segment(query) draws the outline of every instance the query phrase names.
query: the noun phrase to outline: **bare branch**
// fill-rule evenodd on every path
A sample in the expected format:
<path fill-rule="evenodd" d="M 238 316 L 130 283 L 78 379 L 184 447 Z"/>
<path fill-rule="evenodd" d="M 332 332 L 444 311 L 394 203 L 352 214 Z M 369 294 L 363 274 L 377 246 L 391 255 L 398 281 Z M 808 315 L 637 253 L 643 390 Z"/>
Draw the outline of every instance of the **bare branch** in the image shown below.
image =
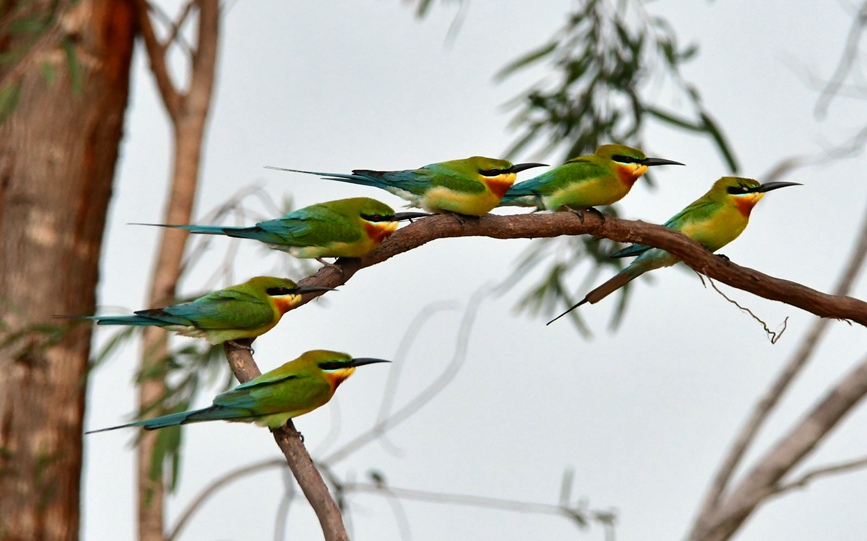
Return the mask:
<path fill-rule="evenodd" d="M 164 25 L 169 28 L 170 32 L 164 42 L 165 50 L 169 50 L 172 44 L 176 44 L 191 58 L 193 54 L 192 48 L 184 39 L 180 39 L 179 32 L 190 13 L 196 0 L 188 0 L 182 8 L 177 20 L 172 20 L 164 10 L 158 4 L 149 4 L 149 10 L 156 18 L 161 20 Z"/>
<path fill-rule="evenodd" d="M 630 221 L 607 216 L 603 222 L 597 215 L 585 214 L 583 222 L 574 214 L 567 212 L 539 213 L 502 216 L 488 215 L 480 218 L 464 217 L 459 220 L 453 215 L 439 215 L 421 219 L 399 230 L 374 251 L 362 258 L 338 260 L 337 266 L 322 267 L 316 275 L 303 279 L 300 284 L 335 287 L 347 282 L 359 269 L 374 265 L 436 239 L 466 236 L 484 236 L 501 239 L 549 237 L 564 235 L 589 234 L 621 242 L 637 243 L 662 248 L 675 255 L 694 270 L 728 285 L 768 299 L 786 303 L 822 317 L 850 320 L 867 327 L 867 303 L 851 297 L 825 294 L 794 282 L 772 277 L 715 256 L 693 240 L 674 230 L 640 221 Z"/>
<path fill-rule="evenodd" d="M 817 319 L 796 352 L 779 375 L 777 379 L 755 406 L 753 412 L 737 437 L 710 486 L 695 523 L 694 531 L 702 529 L 711 518 L 723 493 L 751 443 L 783 395 L 811 357 L 820 339 L 831 321 L 827 319 Z M 865 220 L 854 250 L 834 291 L 834 295 L 845 295 L 850 291 L 867 257 L 867 220 Z"/>
<path fill-rule="evenodd" d="M 867 24 L 867 2 L 864 2 L 858 12 L 852 23 L 840 61 L 834 73 L 821 94 L 815 108 L 816 117 L 823 118 L 832 99 L 837 93 L 858 57 L 858 46 L 865 24 Z"/>
<path fill-rule="evenodd" d="M 180 117 L 181 95 L 176 89 L 170 77 L 166 60 L 166 47 L 156 36 L 149 14 L 150 6 L 148 0 L 135 0 L 135 4 L 141 32 L 150 63 L 150 67 L 155 79 L 159 91 L 169 115 L 175 124 Z"/>
<path fill-rule="evenodd" d="M 418 312 L 401 339 L 393 358 L 394 362 L 389 372 L 375 425 L 384 425 L 390 414 L 396 397 L 397 387 L 404 364 L 402 360 L 406 358 L 411 345 L 423 327 L 433 315 L 445 310 L 457 309 L 460 305 L 455 301 L 440 301 L 442 302 L 431 303 Z M 380 443 L 393 452 L 396 452 L 396 447 L 392 446 L 384 433 L 380 431 Z"/>
<path fill-rule="evenodd" d="M 799 464 L 837 424 L 867 393 L 867 357 L 848 374 L 799 422 L 743 476 L 743 480 L 732 490 L 713 515 L 711 520 L 701 524 L 690 535 L 689 540 L 724 541 L 730 538 L 759 505 L 775 491 L 782 477 Z"/>
<path fill-rule="evenodd" d="M 867 457 L 860 458 L 851 460 L 818 468 L 808 471 L 797 479 L 791 482 L 779 485 L 776 489 L 773 490 L 772 494 L 777 495 L 794 489 L 805 488 L 812 480 L 825 476 L 849 472 L 855 470 L 867 467 Z"/>
<path fill-rule="evenodd" d="M 359 483 L 351 483 L 344 486 L 346 490 L 358 493 L 380 494 L 385 496 L 409 500 L 483 508 L 505 510 L 518 512 L 557 515 L 564 516 L 579 525 L 585 525 L 592 520 L 605 524 L 613 524 L 616 517 L 614 511 L 589 511 L 580 505 L 571 507 L 566 505 L 551 504 L 469 495 L 442 493 L 402 488 L 388 487 L 381 484 Z"/>
<path fill-rule="evenodd" d="M 259 462 L 236 469 L 214 480 L 199 492 L 180 516 L 175 525 L 170 531 L 167 536 L 167 541 L 173 541 L 178 538 L 183 529 L 192 517 L 205 502 L 218 491 L 227 485 L 246 476 L 278 466 L 286 466 L 285 460 L 275 459 L 268 460 Z"/>
<path fill-rule="evenodd" d="M 471 298 L 459 328 L 460 332 L 452 359 L 438 378 L 406 404 L 394 413 L 374 424 L 372 428 L 352 440 L 320 461 L 321 464 L 328 466 L 350 455 L 357 450 L 380 437 L 384 432 L 398 425 L 408 419 L 438 394 L 454 377 L 466 359 L 469 337 L 472 330 L 477 312 L 482 300 L 491 293 L 492 287 L 486 287 L 475 292 Z"/>

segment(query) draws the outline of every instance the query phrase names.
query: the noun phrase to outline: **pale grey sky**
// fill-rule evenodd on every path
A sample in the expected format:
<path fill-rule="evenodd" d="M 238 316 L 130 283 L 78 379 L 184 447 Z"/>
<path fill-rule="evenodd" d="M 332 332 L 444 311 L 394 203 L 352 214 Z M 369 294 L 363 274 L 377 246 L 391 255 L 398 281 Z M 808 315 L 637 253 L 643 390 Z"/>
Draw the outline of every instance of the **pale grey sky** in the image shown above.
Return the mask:
<path fill-rule="evenodd" d="M 518 290 L 483 303 L 470 339 L 467 363 L 449 388 L 388 438 L 399 453 L 374 443 L 335 467 L 340 476 L 362 480 L 374 468 L 396 487 L 556 503 L 564 470 L 574 470 L 574 494 L 588 498 L 591 508 L 618 509 L 618 540 L 679 539 L 684 535 L 718 461 L 756 399 L 799 342 L 813 318 L 797 309 L 724 288 L 774 327 L 789 317 L 788 332 L 772 346 L 759 325 L 699 282 L 693 273 L 667 268 L 635 284 L 627 315 L 617 333 L 607 331 L 615 300 L 581 308 L 596 337 L 584 341 L 565 320 L 545 328 L 544 319 L 513 315 Z M 470 0 L 462 28 L 450 47 L 445 42 L 455 9 L 438 6 L 424 22 L 398 2 L 237 2 L 225 16 L 218 80 L 196 213 L 199 217 L 248 184 L 262 182 L 275 201 L 291 194 L 298 206 L 349 196 L 371 196 L 398 207 L 401 201 L 382 191 L 262 169 L 266 165 L 341 172 L 354 168 L 401 169 L 473 155 L 500 155 L 513 139 L 502 105 L 545 72 L 539 70 L 496 85 L 491 77 L 511 59 L 546 40 L 562 23 L 571 1 L 509 2 Z M 824 122 L 811 116 L 818 92 L 804 83 L 802 73 L 828 77 L 839 56 L 852 8 L 837 2 L 792 4 L 775 0 L 747 5 L 710 2 L 648 4 L 649 9 L 671 20 L 683 43 L 697 41 L 701 53 L 684 71 L 726 132 L 741 162 L 743 175 L 758 177 L 790 154 L 813 154 L 850 136 L 864 125 L 865 103 L 845 98 L 835 100 Z M 256 360 L 264 372 L 314 347 L 341 350 L 360 356 L 393 357 L 410 320 L 431 301 L 454 300 L 465 306 L 474 290 L 506 277 L 528 242 L 468 238 L 437 241 L 363 272 L 324 301 L 289 313 L 279 326 L 256 342 Z M 867 191 L 860 157 L 829 166 L 799 170 L 786 179 L 806 185 L 770 193 L 759 205 L 746 232 L 723 252 L 737 263 L 825 291 L 832 287 L 862 219 Z M 142 309 L 157 231 L 125 224 L 160 221 L 168 168 L 169 128 L 139 54 L 103 266 L 100 305 Z M 857 540 L 867 531 L 867 471 L 825 480 L 762 507 L 742 530 L 738 540 Z M 624 217 L 662 222 L 706 191 L 726 170 L 709 142 L 651 125 L 645 135 L 648 153 L 687 164 L 657 172 L 655 191 L 640 183 L 622 203 Z M 84 540 L 121 539 L 134 537 L 133 429 L 86 437 Z M 266 430 L 248 425 L 209 423 L 188 427 L 180 491 L 168 501 L 171 523 L 209 479 L 242 465 L 281 454 Z M 556 517 L 403 502 L 414 539 L 575 539 L 574 525 Z M 184 539 L 270 539 L 282 487 L 281 474 L 271 470 L 230 486 L 210 502 L 187 528 Z M 865 329 L 834 322 L 832 331 L 750 456 L 756 456 L 867 350 Z M 320 453 L 338 408 L 343 442 L 374 422 L 389 368 L 360 369 L 329 406 L 296 420 L 311 450 Z M 87 428 L 115 425 L 134 411 L 136 348 L 129 348 L 97 371 L 91 381 Z M 462 312 L 436 315 L 403 361 L 400 404 L 434 378 L 450 359 Z M 388 502 L 377 496 L 350 496 L 354 540 L 399 539 L 398 526 Z M 809 462 L 816 465 L 867 453 L 867 415 L 862 407 L 849 417 Z M 287 256 L 242 243 L 233 284 L 257 274 L 280 273 Z M 292 539 L 316 539 L 322 534 L 305 503 L 295 503 L 288 520 Z M 211 258 L 182 283 L 181 292 L 200 292 L 229 242 L 215 238 Z M 664 106 L 685 112 L 686 104 L 655 88 Z M 602 540 L 602 529 L 593 526 L 579 537 Z M 867 298 L 867 280 L 862 276 L 854 295 Z"/>

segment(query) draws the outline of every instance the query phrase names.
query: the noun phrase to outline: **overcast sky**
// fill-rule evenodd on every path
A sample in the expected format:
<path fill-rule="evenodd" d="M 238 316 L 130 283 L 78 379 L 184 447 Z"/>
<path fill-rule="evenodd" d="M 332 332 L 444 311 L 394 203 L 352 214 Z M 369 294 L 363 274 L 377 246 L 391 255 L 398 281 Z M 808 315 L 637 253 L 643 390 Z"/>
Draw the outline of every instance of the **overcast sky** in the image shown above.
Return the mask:
<path fill-rule="evenodd" d="M 587 341 L 565 320 L 546 328 L 546 320 L 513 313 L 521 289 L 482 302 L 469 342 L 466 362 L 452 384 L 409 421 L 389 433 L 387 445 L 374 443 L 334 466 L 340 478 L 362 480 L 374 469 L 395 487 L 557 504 L 563 472 L 574 471 L 573 497 L 585 497 L 592 509 L 617 509 L 619 540 L 681 539 L 722 456 L 756 400 L 800 342 L 814 318 L 797 309 L 720 286 L 776 328 L 788 317 L 788 331 L 774 346 L 759 325 L 683 269 L 665 269 L 635 284 L 626 316 L 616 333 L 607 328 L 616 299 L 580 308 L 595 335 Z M 259 183 L 276 202 L 291 195 L 297 207 L 349 196 L 371 196 L 399 208 L 401 201 L 383 191 L 263 169 L 265 165 L 343 172 L 356 168 L 403 169 L 474 155 L 501 156 L 515 136 L 502 105 L 545 73 L 537 70 L 496 85 L 492 76 L 509 61 L 547 40 L 561 25 L 572 2 L 470 0 L 456 40 L 446 43 L 456 6 L 438 6 L 421 22 L 400 1 L 330 2 L 236 2 L 224 16 L 218 77 L 195 216 L 201 217 L 245 186 Z M 758 3 L 652 2 L 647 7 L 671 21 L 682 43 L 697 42 L 700 55 L 683 70 L 729 137 L 746 176 L 760 177 L 786 156 L 815 154 L 848 138 L 864 126 L 867 109 L 861 100 L 837 99 L 822 122 L 812 116 L 818 90 L 806 82 L 806 74 L 828 78 L 839 58 L 854 8 L 841 2 L 792 3 L 776 0 Z M 465 306 L 475 290 L 506 278 L 529 241 L 460 238 L 437 241 L 362 272 L 326 299 L 288 314 L 277 328 L 256 341 L 256 360 L 264 372 L 316 347 L 392 359 L 413 317 L 432 303 L 449 299 L 460 308 L 435 314 L 403 359 L 397 405 L 403 404 L 439 375 L 450 360 Z M 772 192 L 756 207 L 749 229 L 723 252 L 737 263 L 828 292 L 834 285 L 864 217 L 867 188 L 861 156 L 828 166 L 800 169 L 785 179 L 805 186 Z M 104 310 L 144 308 L 157 231 L 127 222 L 160 222 L 168 173 L 169 126 L 141 54 L 137 49 L 131 103 L 104 254 L 99 301 Z M 867 529 L 867 471 L 822 480 L 761 507 L 740 533 L 738 540 L 862 540 Z M 648 154 L 687 163 L 656 172 L 656 190 L 640 183 L 620 205 L 625 217 L 661 223 L 702 194 L 727 170 L 709 141 L 650 124 L 645 134 Z M 135 524 L 133 429 L 86 437 L 84 540 L 134 538 Z M 246 464 L 281 456 L 268 431 L 244 424 L 207 423 L 186 427 L 181 489 L 168 501 L 169 526 L 210 479 Z M 560 517 L 405 501 L 401 503 L 414 539 L 575 539 L 575 525 Z M 189 525 L 182 539 L 271 539 L 283 484 L 281 471 L 272 469 L 229 486 L 208 503 Z M 359 369 L 328 406 L 295 421 L 312 452 L 321 458 L 373 424 L 391 367 L 380 365 Z M 749 456 L 757 456 L 867 351 L 865 329 L 835 321 L 818 352 Z M 91 377 L 87 429 L 123 423 L 135 411 L 137 347 L 129 347 Z M 231 282 L 208 282 L 230 242 L 214 238 L 208 257 L 180 284 L 183 295 L 221 287 L 258 275 L 286 273 L 286 255 L 265 253 L 256 243 L 242 244 Z M 351 495 L 351 527 L 356 540 L 400 539 L 400 528 L 388 501 L 379 496 Z M 867 415 L 862 407 L 851 414 L 808 462 L 813 466 L 867 454 Z M 311 510 L 299 500 L 288 517 L 292 539 L 316 539 L 321 534 Z M 666 108 L 688 114 L 687 103 L 652 88 Z M 526 154 L 516 160 L 559 163 L 563 156 Z M 578 538 L 603 539 L 603 531 L 594 525 Z M 867 298 L 867 280 L 862 275 L 854 295 Z M 253 204 L 263 218 L 273 218 L 265 206 Z M 328 436 L 339 417 L 338 442 Z"/>

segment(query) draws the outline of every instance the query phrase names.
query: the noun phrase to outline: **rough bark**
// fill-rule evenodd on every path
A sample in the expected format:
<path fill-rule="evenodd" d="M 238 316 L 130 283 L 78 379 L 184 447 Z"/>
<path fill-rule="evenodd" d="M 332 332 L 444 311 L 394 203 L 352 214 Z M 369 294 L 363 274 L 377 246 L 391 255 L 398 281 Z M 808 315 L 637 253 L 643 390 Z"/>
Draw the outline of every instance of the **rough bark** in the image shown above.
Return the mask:
<path fill-rule="evenodd" d="M 50 39 L 39 40 L 21 63 L 2 73 L 4 82 L 16 81 L 21 83 L 20 100 L 10 117 L 0 127 L 0 353 L 0 540 L 70 540 L 78 538 L 83 416 L 90 342 L 89 327 L 52 320 L 55 314 L 93 314 L 101 244 L 127 101 L 131 52 L 135 30 L 131 4 L 123 0 L 81 0 L 62 13 L 58 24 L 44 32 Z M 67 56 L 61 42 L 69 39 L 81 78 L 81 88 L 73 88 Z M 3 52 L 22 44 L 6 38 L 0 45 Z M 53 69 L 53 81 L 44 76 L 45 65 Z M 51 2 L 42 2 L 40 9 L 49 9 Z"/>

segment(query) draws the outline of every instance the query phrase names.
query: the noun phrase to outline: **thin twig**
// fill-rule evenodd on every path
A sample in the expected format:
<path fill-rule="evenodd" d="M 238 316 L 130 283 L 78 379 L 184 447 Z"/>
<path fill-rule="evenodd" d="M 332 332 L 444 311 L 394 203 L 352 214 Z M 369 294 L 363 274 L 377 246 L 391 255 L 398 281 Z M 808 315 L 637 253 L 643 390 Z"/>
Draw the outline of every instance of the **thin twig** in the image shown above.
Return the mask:
<path fill-rule="evenodd" d="M 820 95 L 815 108 L 816 117 L 823 118 L 831 101 L 843 83 L 859 55 L 858 47 L 862 32 L 867 21 L 867 2 L 864 2 L 859 10 L 851 25 L 840 61 L 834 73 Z"/>
<path fill-rule="evenodd" d="M 385 487 L 378 484 L 364 483 L 351 483 L 346 485 L 346 490 L 357 493 L 383 494 L 388 496 L 407 500 L 482 508 L 504 510 L 516 512 L 565 516 L 578 525 L 582 522 L 574 520 L 576 515 L 582 517 L 584 525 L 593 519 L 601 523 L 613 523 L 616 515 L 613 511 L 594 511 L 590 512 L 580 507 L 571 507 L 559 505 L 490 497 L 437 492 L 393 487 Z"/>
<path fill-rule="evenodd" d="M 713 289 L 721 296 L 730 303 L 733 304 L 742 311 L 749 314 L 750 316 L 761 324 L 769 339 L 772 344 L 776 344 L 787 328 L 788 317 L 785 318 L 782 324 L 782 330 L 778 331 L 772 331 L 766 322 L 757 316 L 752 310 L 741 305 L 736 301 L 727 296 L 724 292 L 720 290 L 712 279 L 708 277 L 708 281 Z M 704 285 L 704 279 L 700 273 L 699 277 Z"/>
<path fill-rule="evenodd" d="M 274 536 L 275 541 L 283 541 L 285 535 L 289 512 L 291 505 L 296 496 L 295 484 L 289 471 L 283 470 L 283 479 L 285 489 L 278 506 L 276 513 Z"/>
<path fill-rule="evenodd" d="M 174 541 L 180 534 L 191 518 L 206 501 L 222 488 L 244 477 L 272 468 L 286 466 L 285 460 L 277 459 L 270 459 L 238 468 L 227 473 L 213 480 L 203 489 L 196 495 L 187 507 L 181 514 L 173 528 L 170 529 L 167 537 L 167 541 Z"/>
<path fill-rule="evenodd" d="M 186 53 L 189 59 L 193 59 L 193 51 L 191 46 L 184 39 L 178 39 L 180 30 L 190 12 L 195 0 L 190 0 L 183 6 L 177 21 L 173 20 L 159 5 L 152 3 L 149 6 L 149 12 L 154 14 L 155 17 L 161 20 L 164 25 L 170 29 L 170 31 L 164 42 L 167 51 L 174 42 Z"/>
<path fill-rule="evenodd" d="M 830 475 L 843 473 L 867 467 L 867 457 L 855 459 L 814 469 L 805 473 L 797 479 L 789 483 L 781 484 L 773 490 L 772 494 L 777 495 L 795 489 L 805 488 L 809 483 L 815 479 Z"/>
<path fill-rule="evenodd" d="M 439 394 L 442 389 L 454 378 L 466 359 L 469 338 L 481 302 L 490 294 L 492 287 L 487 286 L 478 290 L 472 295 L 463 318 L 460 324 L 460 331 L 452 359 L 438 378 L 406 404 L 384 420 L 378 422 L 369 430 L 355 438 L 323 459 L 321 463 L 329 466 L 345 458 L 364 446 L 380 437 L 384 432 L 400 424 L 408 419 Z"/>
<path fill-rule="evenodd" d="M 403 335 L 393 358 L 395 362 L 389 372 L 377 419 L 375 424 L 380 424 L 386 421 L 391 412 L 396 397 L 397 387 L 404 364 L 403 360 L 407 358 L 410 349 L 421 330 L 430 318 L 439 312 L 447 310 L 457 309 L 460 305 L 455 301 L 443 301 L 430 304 L 418 312 Z M 381 444 L 392 452 L 397 454 L 398 450 L 387 440 L 386 433 L 382 433 L 380 439 Z"/>

